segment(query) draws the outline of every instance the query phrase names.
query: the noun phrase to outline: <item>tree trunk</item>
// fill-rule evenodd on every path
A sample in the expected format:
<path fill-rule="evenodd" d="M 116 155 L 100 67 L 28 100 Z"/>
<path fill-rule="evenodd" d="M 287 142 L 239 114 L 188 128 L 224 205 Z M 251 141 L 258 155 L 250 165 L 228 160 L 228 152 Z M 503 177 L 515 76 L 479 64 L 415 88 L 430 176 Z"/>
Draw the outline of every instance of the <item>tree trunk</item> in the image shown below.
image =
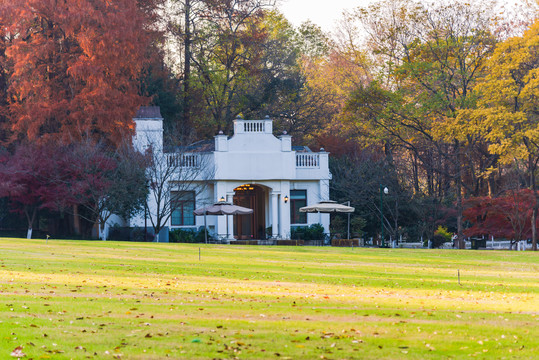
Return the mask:
<path fill-rule="evenodd" d="M 532 237 L 532 250 L 537 252 L 537 227 L 536 227 L 539 205 L 539 196 L 537 192 L 537 187 L 535 177 L 535 173 L 536 165 L 534 159 L 529 155 L 530 181 L 532 190 L 534 194 L 535 203 L 533 208 L 532 215 L 531 223 Z"/>
<path fill-rule="evenodd" d="M 413 157 L 413 162 L 412 166 L 413 174 L 413 180 L 414 194 L 419 194 L 420 190 L 419 183 L 419 170 L 417 156 L 414 152 Z"/>
<path fill-rule="evenodd" d="M 461 190 L 460 177 L 458 177 L 457 182 L 458 180 L 457 191 L 457 232 L 459 247 L 459 249 L 465 249 L 465 242 L 463 236 L 463 223 L 462 225 L 463 214 L 462 197 Z"/>
<path fill-rule="evenodd" d="M 76 205 L 73 205 L 73 228 L 76 235 L 80 235 L 81 234 L 81 230 L 80 219 L 78 211 L 78 205 L 74 204 Z"/>
<path fill-rule="evenodd" d="M 191 36 L 192 36 L 191 32 L 190 21 L 191 7 L 190 0 L 185 0 L 185 5 L 184 12 L 185 16 L 184 21 L 184 66 L 184 74 L 183 114 L 183 123 L 184 127 L 190 125 L 190 84 L 191 62 L 191 43 L 192 41 Z"/>
<path fill-rule="evenodd" d="M 37 211 L 37 207 L 33 207 L 31 211 L 32 211 L 31 215 L 28 208 L 25 209 L 25 214 L 27 218 L 28 224 L 27 235 L 27 239 L 32 239 L 33 225 Z"/>
<path fill-rule="evenodd" d="M 105 241 L 107 240 L 107 235 L 105 229 L 106 231 L 106 222 L 99 221 L 98 224 L 98 237 Z"/>
<path fill-rule="evenodd" d="M 456 184 L 456 188 L 457 226 L 457 232 L 459 247 L 459 249 L 465 249 L 465 242 L 463 236 L 463 216 L 462 193 L 462 170 L 460 154 L 460 143 L 456 140 L 455 144 L 456 162 L 455 160 L 456 172 L 456 178 L 455 180 Z"/>

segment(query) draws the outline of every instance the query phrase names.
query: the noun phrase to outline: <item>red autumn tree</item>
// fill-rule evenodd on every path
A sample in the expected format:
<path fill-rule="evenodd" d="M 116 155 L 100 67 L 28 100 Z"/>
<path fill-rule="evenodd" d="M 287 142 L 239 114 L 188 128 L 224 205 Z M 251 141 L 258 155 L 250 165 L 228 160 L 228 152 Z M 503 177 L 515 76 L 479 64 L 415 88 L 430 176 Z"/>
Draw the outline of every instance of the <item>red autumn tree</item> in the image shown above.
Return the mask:
<path fill-rule="evenodd" d="M 113 213 L 128 219 L 143 209 L 147 195 L 145 169 L 146 165 L 146 160 L 143 155 L 135 151 L 130 144 L 123 144 L 116 149 L 108 148 L 102 145 L 96 145 L 88 141 L 86 142 L 67 145 L 62 152 L 65 156 L 64 171 L 63 179 L 58 177 L 59 183 L 68 188 L 67 198 L 73 209 L 78 208 L 72 215 L 81 217 L 90 223 L 93 227 L 97 226 L 99 237 L 106 239 L 104 231 L 105 224 Z M 92 234 L 84 234 L 88 237 Z"/>
<path fill-rule="evenodd" d="M 531 237 L 531 220 L 532 212 L 535 201 L 533 191 L 528 189 L 506 191 L 502 196 L 493 198 L 491 197 L 479 197 L 471 198 L 465 201 L 464 219 L 470 222 L 472 226 L 464 231 L 464 236 L 482 235 L 486 234 L 499 237 L 510 239 L 512 245 L 517 241 Z"/>
<path fill-rule="evenodd" d="M 13 155 L 3 154 L 0 158 L 0 196 L 9 198 L 11 210 L 25 216 L 28 223 L 27 237 L 31 239 L 33 226 L 38 210 L 42 208 L 56 208 L 70 200 L 70 190 L 64 186 L 56 186 L 60 184 L 50 179 L 62 173 L 57 171 L 59 167 L 57 161 L 57 148 L 40 144 L 25 144 L 18 147 Z"/>
<path fill-rule="evenodd" d="M 2 112 L 8 142 L 23 139 L 34 140 L 61 139 L 70 142 L 83 138 L 105 138 L 114 142 L 132 132 L 134 125 L 131 118 L 134 112 L 145 100 L 138 95 L 138 77 L 145 63 L 148 40 L 146 12 L 140 9 L 136 0 L 0 0 L 0 35 L 2 43 L 0 50 L 0 68 L 6 76 L 3 92 L 5 97 Z"/>
<path fill-rule="evenodd" d="M 31 238 L 33 226 L 40 208 L 72 214 L 76 223 L 75 228 L 80 229 L 79 219 L 86 219 L 86 237 L 91 236 L 91 228 L 100 225 L 100 230 L 104 229 L 104 224 L 113 213 L 128 218 L 142 210 L 145 202 L 147 193 L 145 171 L 146 163 L 143 155 L 134 151 L 130 144 L 123 144 L 117 148 L 113 148 L 97 145 L 88 140 L 84 142 L 73 143 L 65 145 L 60 143 L 39 143 L 19 144 L 12 155 L 6 152 L 0 156 L 0 197 L 7 197 L 12 211 L 24 215 L 28 222 L 27 238 Z"/>

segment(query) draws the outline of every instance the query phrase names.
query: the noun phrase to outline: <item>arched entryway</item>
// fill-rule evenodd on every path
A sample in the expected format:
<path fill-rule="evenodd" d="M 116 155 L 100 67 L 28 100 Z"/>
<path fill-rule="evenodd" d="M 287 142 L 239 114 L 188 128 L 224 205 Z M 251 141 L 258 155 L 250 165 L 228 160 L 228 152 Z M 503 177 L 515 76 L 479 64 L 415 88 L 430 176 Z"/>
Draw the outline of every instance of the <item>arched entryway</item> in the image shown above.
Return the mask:
<path fill-rule="evenodd" d="M 255 213 L 247 215 L 239 215 L 234 217 L 234 232 L 237 236 L 237 239 L 266 239 L 265 208 L 265 200 L 266 196 L 263 186 L 252 184 L 244 184 L 234 189 L 235 193 L 233 203 L 237 205 L 253 209 Z"/>

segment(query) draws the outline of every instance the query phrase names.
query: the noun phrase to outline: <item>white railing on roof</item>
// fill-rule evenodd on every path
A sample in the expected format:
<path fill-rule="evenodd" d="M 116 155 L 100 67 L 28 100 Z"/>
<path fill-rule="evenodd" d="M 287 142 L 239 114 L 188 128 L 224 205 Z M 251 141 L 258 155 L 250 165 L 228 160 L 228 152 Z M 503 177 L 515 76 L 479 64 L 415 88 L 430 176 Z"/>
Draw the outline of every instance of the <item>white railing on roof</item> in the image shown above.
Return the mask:
<path fill-rule="evenodd" d="M 299 168 L 319 168 L 320 166 L 320 159 L 319 154 L 315 154 L 307 153 L 305 154 L 296 154 L 296 167 Z"/>
<path fill-rule="evenodd" d="M 167 163 L 169 166 L 181 168 L 199 168 L 201 160 L 199 154 L 184 153 L 180 154 L 167 154 Z"/>
<path fill-rule="evenodd" d="M 244 121 L 243 124 L 244 129 L 243 129 L 245 133 L 252 132 L 262 133 L 265 132 L 265 123 L 264 119 L 259 121 Z"/>

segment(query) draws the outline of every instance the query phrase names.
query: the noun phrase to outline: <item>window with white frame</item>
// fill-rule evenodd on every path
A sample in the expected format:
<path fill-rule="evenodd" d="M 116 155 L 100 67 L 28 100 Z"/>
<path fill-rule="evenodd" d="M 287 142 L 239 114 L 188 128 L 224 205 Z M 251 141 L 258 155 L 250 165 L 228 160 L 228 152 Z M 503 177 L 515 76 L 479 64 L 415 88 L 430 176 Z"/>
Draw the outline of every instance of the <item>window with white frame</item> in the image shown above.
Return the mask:
<path fill-rule="evenodd" d="M 291 224 L 307 224 L 307 218 L 306 213 L 300 212 L 299 209 L 307 205 L 306 200 L 307 196 L 306 195 L 306 190 L 290 190 L 290 206 Z"/>
<path fill-rule="evenodd" d="M 171 197 L 172 204 L 171 223 L 172 226 L 191 226 L 195 225 L 195 218 L 193 212 L 195 209 L 195 191 L 181 191 L 179 192 L 172 192 Z"/>

